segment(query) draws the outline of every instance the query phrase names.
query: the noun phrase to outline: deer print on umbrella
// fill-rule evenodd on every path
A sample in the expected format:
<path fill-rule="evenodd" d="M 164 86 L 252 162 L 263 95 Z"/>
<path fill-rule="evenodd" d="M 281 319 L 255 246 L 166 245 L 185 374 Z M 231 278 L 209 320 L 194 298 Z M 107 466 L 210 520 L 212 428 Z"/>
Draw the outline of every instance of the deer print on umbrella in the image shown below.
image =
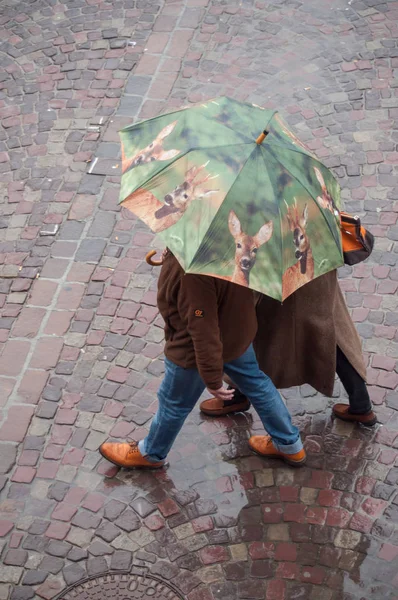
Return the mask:
<path fill-rule="evenodd" d="M 314 261 L 309 238 L 306 232 L 306 228 L 308 220 L 308 205 L 305 204 L 302 214 L 298 212 L 297 201 L 295 198 L 293 206 L 289 207 L 285 200 L 287 210 L 287 219 L 290 230 L 293 235 L 293 241 L 295 248 L 295 255 L 297 262 L 287 269 L 283 275 L 282 282 L 282 296 L 284 300 L 297 289 L 314 278 Z"/>
<path fill-rule="evenodd" d="M 323 209 L 328 210 L 337 218 L 339 217 L 339 212 L 335 203 L 331 195 L 328 191 L 323 177 L 321 171 L 317 167 L 313 167 L 316 177 L 321 187 L 321 191 L 322 195 L 317 197 L 317 202 Z"/>
<path fill-rule="evenodd" d="M 273 232 L 273 222 L 271 221 L 262 226 L 256 235 L 251 236 L 243 232 L 240 221 L 235 212 L 231 210 L 229 216 L 228 224 L 230 232 L 234 239 L 236 247 L 235 252 L 235 268 L 231 280 L 233 282 L 248 287 L 249 283 L 250 273 L 254 266 L 257 258 L 257 252 L 259 248 L 271 239 Z"/>
<path fill-rule="evenodd" d="M 172 133 L 178 121 L 174 121 L 174 122 L 163 128 L 154 140 L 147 146 L 139 151 L 132 157 L 126 158 L 123 145 L 122 146 L 122 173 L 123 173 L 132 168 L 155 161 L 167 161 L 176 157 L 181 152 L 178 149 L 164 150 L 163 145 L 164 140 Z"/>
<path fill-rule="evenodd" d="M 210 174 L 206 174 L 197 180 L 198 175 L 206 168 L 210 161 L 200 166 L 193 166 L 186 171 L 184 181 L 177 186 L 169 193 L 164 196 L 164 205 L 155 212 L 155 218 L 160 219 L 178 212 L 178 220 L 185 213 L 192 201 L 201 197 L 205 197 L 220 191 L 217 189 L 204 189 L 202 186 L 209 181 L 217 178 L 218 175 L 211 176 Z"/>

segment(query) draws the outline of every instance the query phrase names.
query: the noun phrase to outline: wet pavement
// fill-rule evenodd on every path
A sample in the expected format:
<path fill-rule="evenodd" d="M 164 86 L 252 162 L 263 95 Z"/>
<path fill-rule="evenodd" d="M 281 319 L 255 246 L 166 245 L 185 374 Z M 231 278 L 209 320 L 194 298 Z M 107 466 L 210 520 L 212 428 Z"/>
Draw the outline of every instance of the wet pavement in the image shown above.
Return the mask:
<path fill-rule="evenodd" d="M 0 504 L 0 600 L 51 599 L 84 578 L 131 569 L 170 581 L 187 600 L 392 600 L 398 598 L 398 335 L 398 243 L 398 132 L 398 2 L 287 0 L 232 3 L 204 0 L 169 1 L 95 0 L 18 2 L 9 0 L 1 2 L 0 33 L 0 176 L 1 202 L 0 233 L 0 408 L 0 465 L 2 493 Z M 169 469 L 150 473 L 121 471 L 100 458 L 97 447 L 107 439 L 142 439 L 156 408 L 156 391 L 163 373 L 163 327 L 155 306 L 157 272 L 144 263 L 145 252 L 157 243 L 151 232 L 117 206 L 120 162 L 117 130 L 130 121 L 221 94 L 280 109 L 296 132 L 339 177 L 347 210 L 360 213 L 377 240 L 370 262 L 341 270 L 341 285 L 364 343 L 370 390 L 381 424 L 372 430 L 330 420 L 332 403 L 307 386 L 283 392 L 303 436 L 308 454 L 307 466 L 298 470 L 250 454 L 247 444 L 248 433 L 262 431 L 254 413 L 210 421 L 195 409 L 171 453 Z M 334 399 L 344 396 L 337 381 Z"/>

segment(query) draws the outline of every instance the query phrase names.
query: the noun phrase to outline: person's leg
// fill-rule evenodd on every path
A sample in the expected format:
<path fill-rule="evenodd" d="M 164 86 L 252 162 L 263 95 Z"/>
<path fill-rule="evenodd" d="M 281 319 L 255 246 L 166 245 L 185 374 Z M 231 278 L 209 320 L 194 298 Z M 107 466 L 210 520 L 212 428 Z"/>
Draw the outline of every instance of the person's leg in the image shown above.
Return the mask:
<path fill-rule="evenodd" d="M 158 393 L 159 407 L 153 420 L 147 437 L 139 443 L 135 442 L 117 443 L 109 442 L 102 444 L 99 450 L 102 456 L 114 464 L 127 468 L 158 468 L 163 466 L 164 460 L 183 425 L 188 415 L 192 410 L 203 391 L 205 386 L 196 369 L 184 369 L 165 359 L 165 375 Z"/>
<path fill-rule="evenodd" d="M 336 404 L 333 408 L 333 413 L 338 417 L 344 420 L 357 421 L 365 424 L 372 425 L 376 423 L 377 419 L 372 409 L 372 405 L 365 382 L 357 372 L 339 347 L 337 345 L 336 352 L 336 371 L 348 395 L 349 401 L 349 407 L 345 404 Z"/>
<path fill-rule="evenodd" d="M 224 366 L 225 371 L 252 403 L 272 441 L 273 445 L 279 453 L 286 455 L 295 455 L 303 451 L 303 460 L 305 456 L 298 428 L 292 424 L 291 417 L 278 391 L 270 379 L 259 368 L 252 345 L 248 350 L 240 357 Z M 265 436 L 253 436 L 255 438 Z"/>
<path fill-rule="evenodd" d="M 336 358 L 336 371 L 348 395 L 350 407 L 350 412 L 358 414 L 364 414 L 369 412 L 372 410 L 372 406 L 366 384 L 362 378 L 353 367 L 339 347 L 337 345 Z"/>
<path fill-rule="evenodd" d="M 184 369 L 165 359 L 165 376 L 158 393 L 159 408 L 153 420 L 147 437 L 139 443 L 140 452 L 146 459 L 152 462 L 157 462 L 165 459 L 184 423 L 187 417 L 194 407 L 197 401 L 205 389 L 205 385 L 196 369 Z"/>

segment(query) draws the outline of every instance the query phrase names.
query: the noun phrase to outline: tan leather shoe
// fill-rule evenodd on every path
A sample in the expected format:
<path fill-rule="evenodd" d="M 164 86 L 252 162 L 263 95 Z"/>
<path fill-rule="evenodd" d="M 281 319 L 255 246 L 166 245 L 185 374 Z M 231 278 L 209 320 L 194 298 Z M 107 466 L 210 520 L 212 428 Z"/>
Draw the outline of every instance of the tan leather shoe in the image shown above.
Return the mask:
<path fill-rule="evenodd" d="M 133 441 L 128 443 L 104 443 L 100 446 L 99 451 L 102 456 L 110 462 L 118 466 L 126 468 L 157 469 L 165 466 L 166 462 L 160 462 L 152 463 L 143 457 L 140 452 L 137 442 Z"/>
<path fill-rule="evenodd" d="M 333 407 L 333 412 L 334 416 L 342 420 L 350 422 L 355 422 L 360 423 L 364 425 L 371 426 L 375 425 L 377 423 L 377 419 L 376 415 L 372 410 L 365 414 L 355 414 L 349 412 L 349 405 L 343 404 L 335 404 Z"/>
<path fill-rule="evenodd" d="M 288 464 L 292 466 L 299 467 L 304 465 L 306 461 L 306 454 L 304 448 L 297 453 L 293 454 L 287 454 L 276 449 L 272 441 L 271 437 L 266 435 L 267 436 L 252 436 L 249 440 L 249 445 L 251 449 L 259 455 L 271 458 L 279 458 L 283 460 Z"/>
<path fill-rule="evenodd" d="M 228 401 L 223 401 L 216 398 L 212 398 L 204 401 L 200 404 L 200 408 L 201 412 L 209 416 L 215 417 L 228 415 L 239 412 L 243 412 L 249 410 L 251 405 L 250 401 L 246 397 L 241 394 L 237 397 L 239 398 Z"/>

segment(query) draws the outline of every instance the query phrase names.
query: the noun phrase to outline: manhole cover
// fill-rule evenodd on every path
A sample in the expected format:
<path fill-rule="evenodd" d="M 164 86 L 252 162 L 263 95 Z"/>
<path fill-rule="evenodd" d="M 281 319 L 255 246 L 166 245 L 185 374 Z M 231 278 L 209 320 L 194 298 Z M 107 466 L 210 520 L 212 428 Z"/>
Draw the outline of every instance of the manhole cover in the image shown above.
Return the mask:
<path fill-rule="evenodd" d="M 155 577 L 147 575 L 124 574 L 117 573 L 115 574 L 109 574 L 82 581 L 70 587 L 58 596 L 58 600 L 103 600 L 107 599 L 122 600 L 185 600 L 170 584 Z"/>

